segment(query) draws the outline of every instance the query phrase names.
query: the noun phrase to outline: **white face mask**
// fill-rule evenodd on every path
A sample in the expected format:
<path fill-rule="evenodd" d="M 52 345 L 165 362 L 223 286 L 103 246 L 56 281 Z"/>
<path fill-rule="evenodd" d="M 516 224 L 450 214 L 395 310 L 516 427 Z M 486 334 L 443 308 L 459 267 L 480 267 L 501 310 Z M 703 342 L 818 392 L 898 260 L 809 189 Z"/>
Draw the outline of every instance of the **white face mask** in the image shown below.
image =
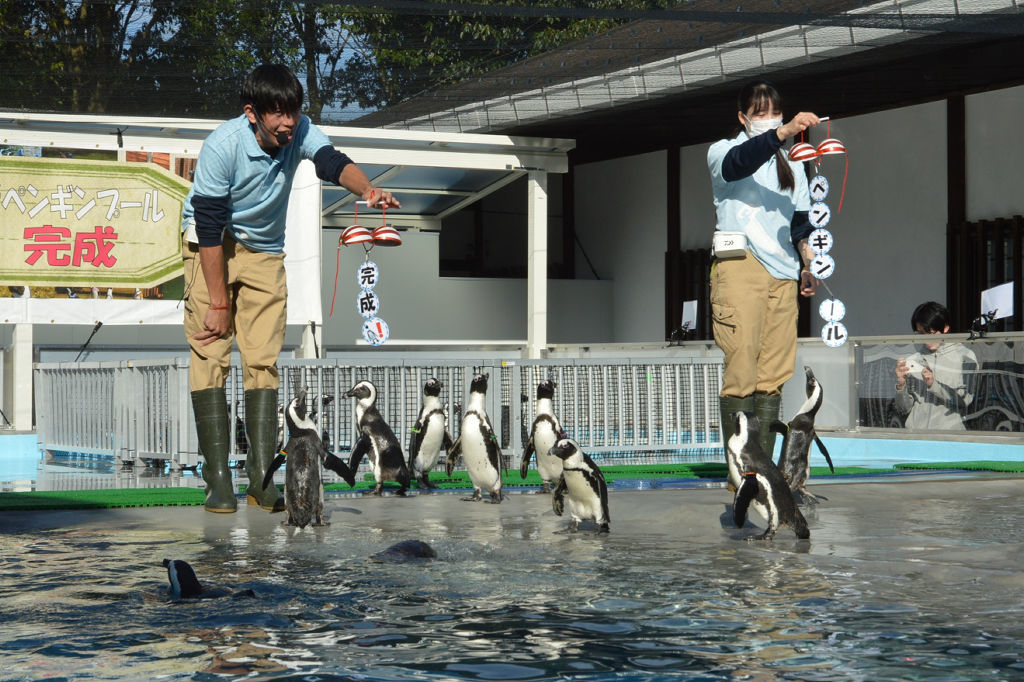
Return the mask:
<path fill-rule="evenodd" d="M 745 116 L 748 123 L 748 131 L 751 137 L 759 135 L 769 131 L 774 130 L 781 126 L 783 121 L 781 117 L 775 118 L 757 120 L 753 120 Z"/>

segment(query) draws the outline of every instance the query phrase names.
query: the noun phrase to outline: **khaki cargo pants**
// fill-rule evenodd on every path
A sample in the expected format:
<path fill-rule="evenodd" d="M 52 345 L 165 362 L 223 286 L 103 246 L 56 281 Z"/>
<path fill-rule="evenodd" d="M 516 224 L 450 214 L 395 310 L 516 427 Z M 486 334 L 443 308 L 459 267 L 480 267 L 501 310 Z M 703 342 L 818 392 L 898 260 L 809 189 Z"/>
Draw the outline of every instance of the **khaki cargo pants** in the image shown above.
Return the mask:
<path fill-rule="evenodd" d="M 793 374 L 796 354 L 798 305 L 797 298 L 797 281 L 773 278 L 760 262 L 748 252 L 745 258 L 717 260 L 711 267 L 711 295 L 713 335 L 717 345 L 725 353 L 725 368 L 720 397 L 743 398 L 756 393 L 777 394 Z"/>
<path fill-rule="evenodd" d="M 211 301 L 199 260 L 199 246 L 183 239 L 182 251 L 185 277 L 184 328 L 191 351 L 189 378 L 191 391 L 224 387 L 230 365 L 232 342 L 236 341 L 241 356 L 244 389 L 277 389 L 280 383 L 277 362 L 285 336 L 287 288 L 283 255 L 250 251 L 225 234 L 223 243 L 228 298 L 231 309 L 232 333 L 201 347 L 192 337 L 201 330 Z"/>

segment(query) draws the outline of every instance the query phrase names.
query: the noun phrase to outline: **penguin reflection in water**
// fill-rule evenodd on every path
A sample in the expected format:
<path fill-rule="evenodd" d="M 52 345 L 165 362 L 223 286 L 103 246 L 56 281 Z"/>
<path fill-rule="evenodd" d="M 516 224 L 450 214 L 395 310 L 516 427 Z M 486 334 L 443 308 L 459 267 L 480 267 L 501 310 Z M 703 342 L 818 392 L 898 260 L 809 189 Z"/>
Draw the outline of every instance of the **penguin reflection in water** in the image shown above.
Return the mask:
<path fill-rule="evenodd" d="M 466 468 L 472 483 L 474 491 L 472 497 L 462 499 L 466 501 L 478 501 L 482 499 L 482 490 L 489 491 L 491 503 L 498 504 L 502 501 L 502 458 L 497 439 L 484 407 L 489 374 L 476 374 L 471 383 L 469 404 L 463 418 L 460 435 L 449 452 L 446 461 L 446 472 L 450 477 L 460 454 L 464 459 Z"/>
<path fill-rule="evenodd" d="M 553 414 L 552 401 L 556 384 L 548 378 L 538 384 L 536 391 L 536 416 L 533 422 L 529 439 L 525 448 L 520 468 L 521 478 L 526 479 L 531 457 L 536 453 L 537 469 L 542 481 L 541 493 L 551 493 L 551 484 L 558 481 L 562 472 L 562 461 L 549 452 L 557 440 L 565 435 L 560 424 Z"/>
<path fill-rule="evenodd" d="M 728 440 L 726 449 L 730 478 L 736 477 L 738 483 L 733 502 L 733 521 L 738 528 L 742 528 L 746 520 L 748 507 L 752 506 L 767 521 L 768 527 L 763 535 L 755 539 L 771 539 L 781 525 L 791 526 L 799 539 L 808 539 L 810 535 L 806 521 L 796 504 L 788 483 L 774 463 L 763 451 L 759 443 L 760 427 L 757 417 L 748 412 L 737 412 L 730 415 L 735 421 L 735 432 Z"/>
<path fill-rule="evenodd" d="M 550 454 L 562 460 L 562 475 L 554 491 L 552 502 L 555 514 L 562 517 L 566 501 L 571 518 L 569 530 L 576 531 L 581 520 L 593 520 L 598 527 L 598 532 L 608 532 L 610 522 L 607 487 L 603 474 L 591 458 L 581 450 L 577 442 L 568 438 L 561 438 L 550 449 Z"/>
<path fill-rule="evenodd" d="M 432 377 L 424 384 L 422 409 L 416 422 L 412 427 L 408 457 L 408 467 L 411 477 L 417 480 L 421 488 L 434 490 L 437 486 L 430 482 L 428 475 L 439 459 L 440 450 L 444 449 L 446 454 L 452 449 L 453 441 L 446 427 L 446 419 L 440 399 L 441 383 L 438 379 Z"/>
<path fill-rule="evenodd" d="M 352 451 L 348 466 L 354 476 L 363 457 L 368 456 L 376 485 L 370 494 L 381 495 L 384 481 L 397 481 L 401 487 L 396 494 L 403 497 L 410 484 L 410 477 L 401 446 L 394 433 L 376 407 L 377 390 L 374 384 L 364 379 L 351 388 L 344 396 L 357 398 L 356 411 L 359 436 Z M 354 479 L 349 485 L 354 485 Z"/>
<path fill-rule="evenodd" d="M 825 497 L 817 496 L 807 491 L 806 486 L 810 473 L 810 465 L 809 461 L 811 444 L 815 443 L 827 461 L 830 471 L 834 473 L 834 468 L 828 452 L 816 433 L 814 427 L 815 417 L 823 401 L 823 390 L 810 367 L 805 366 L 806 386 L 806 400 L 788 425 L 778 420 L 773 421 L 770 428 L 783 436 L 783 440 L 778 465 L 780 471 L 789 484 L 791 490 L 802 500 L 815 504 Z"/>
<path fill-rule="evenodd" d="M 307 525 L 320 526 L 326 525 L 323 517 L 324 497 L 323 483 L 320 469 L 321 463 L 339 475 L 351 486 L 355 483 L 353 473 L 343 461 L 325 449 L 318 433 L 319 429 L 307 405 L 307 391 L 303 389 L 290 401 L 284 413 L 290 439 L 270 465 L 262 483 L 263 488 L 270 486 L 275 472 L 287 460 L 285 488 L 284 494 L 286 514 L 285 525 L 303 528 Z"/>

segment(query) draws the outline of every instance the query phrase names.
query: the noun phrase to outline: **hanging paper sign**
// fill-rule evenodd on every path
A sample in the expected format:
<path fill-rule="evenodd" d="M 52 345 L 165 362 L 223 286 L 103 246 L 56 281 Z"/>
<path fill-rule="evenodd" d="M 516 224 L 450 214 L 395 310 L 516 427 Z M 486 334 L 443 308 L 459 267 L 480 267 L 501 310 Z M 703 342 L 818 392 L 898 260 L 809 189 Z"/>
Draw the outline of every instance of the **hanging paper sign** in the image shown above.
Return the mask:
<path fill-rule="evenodd" d="M 356 298 L 356 308 L 358 313 L 365 318 L 370 318 L 375 316 L 379 313 L 380 307 L 380 299 L 372 290 L 365 289 L 360 291 Z"/>
<path fill-rule="evenodd" d="M 833 237 L 829 231 L 820 227 L 812 232 L 808 237 L 808 243 L 810 247 L 815 254 L 824 254 L 830 251 L 834 243 Z"/>
<path fill-rule="evenodd" d="M 827 204 L 820 202 L 812 204 L 809 214 L 809 221 L 812 226 L 816 228 L 824 228 L 829 222 L 831 215 L 830 209 Z"/>
<path fill-rule="evenodd" d="M 377 265 L 373 261 L 366 260 L 357 270 L 357 282 L 361 289 L 368 290 L 373 289 L 379 281 L 379 270 Z"/>
<path fill-rule="evenodd" d="M 808 267 L 811 272 L 817 279 L 822 280 L 826 279 L 832 275 L 835 269 L 835 262 L 833 258 L 826 254 L 819 254 L 809 263 Z"/>
<path fill-rule="evenodd" d="M 816 202 L 822 202 L 827 197 L 829 190 L 829 184 L 824 175 L 818 175 L 811 179 L 809 186 L 810 198 Z"/>
<path fill-rule="evenodd" d="M 821 335 L 824 343 L 830 347 L 837 347 L 841 346 L 846 342 L 847 336 L 847 331 L 845 326 L 840 322 L 831 322 L 823 327 Z"/>
<path fill-rule="evenodd" d="M 362 335 L 364 339 L 368 344 L 376 346 L 384 344 L 387 340 L 389 336 L 389 328 L 386 322 L 378 316 L 365 321 L 362 326 Z"/>
<path fill-rule="evenodd" d="M 824 321 L 829 322 L 837 322 L 841 320 L 845 317 L 846 310 L 845 305 L 841 300 L 834 298 L 828 298 L 821 303 L 819 307 L 819 314 Z"/>

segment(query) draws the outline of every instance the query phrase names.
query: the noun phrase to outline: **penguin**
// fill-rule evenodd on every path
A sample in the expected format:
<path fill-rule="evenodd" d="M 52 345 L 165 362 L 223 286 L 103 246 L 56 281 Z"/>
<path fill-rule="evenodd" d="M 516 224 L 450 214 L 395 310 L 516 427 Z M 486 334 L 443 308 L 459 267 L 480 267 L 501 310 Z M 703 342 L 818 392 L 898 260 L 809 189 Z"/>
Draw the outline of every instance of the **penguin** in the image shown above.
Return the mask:
<path fill-rule="evenodd" d="M 408 459 L 408 468 L 411 476 L 417 480 L 422 488 L 436 490 L 437 486 L 430 482 L 428 474 L 438 461 L 440 451 L 443 447 L 447 455 L 453 445 L 452 438 L 446 427 L 446 419 L 439 396 L 443 384 L 435 378 L 430 378 L 423 386 L 423 402 L 420 414 L 411 431 Z"/>
<path fill-rule="evenodd" d="M 474 491 L 470 498 L 461 498 L 465 501 L 478 501 L 482 499 L 482 490 L 488 490 L 491 503 L 498 504 L 502 501 L 502 458 L 497 438 L 484 408 L 489 374 L 476 374 L 471 382 L 469 403 L 463 418 L 460 435 L 451 448 L 446 459 L 446 472 L 450 476 L 460 455 L 464 458 L 466 468 L 472 482 Z"/>
<path fill-rule="evenodd" d="M 371 556 L 370 558 L 378 561 L 405 562 L 421 559 L 432 559 L 437 557 L 436 551 L 427 543 L 419 540 L 405 540 L 394 544 L 386 549 Z"/>
<path fill-rule="evenodd" d="M 530 437 L 525 448 L 520 469 L 521 478 L 526 478 L 531 457 L 536 453 L 537 469 L 542 481 L 541 493 L 550 493 L 551 484 L 558 481 L 562 472 L 562 460 L 549 453 L 552 447 L 558 439 L 567 436 L 553 414 L 552 400 L 556 383 L 547 378 L 538 384 L 536 391 L 536 416 L 532 424 Z"/>
<path fill-rule="evenodd" d="M 807 491 L 806 484 L 810 474 L 810 465 L 809 461 L 811 444 L 815 442 L 828 463 L 830 471 L 834 473 L 834 468 L 828 452 L 816 433 L 814 427 L 815 416 L 823 401 L 823 390 L 810 367 L 805 366 L 806 386 L 806 400 L 788 425 L 779 420 L 774 420 L 769 428 L 783 436 L 781 451 L 777 466 L 788 483 L 792 491 L 799 494 L 799 499 L 805 499 L 811 503 L 818 503 L 819 497 Z"/>
<path fill-rule="evenodd" d="M 731 416 L 735 421 L 735 433 L 728 439 L 726 451 L 731 471 L 735 466 L 740 479 L 733 501 L 733 520 L 737 527 L 742 528 L 746 520 L 748 507 L 753 506 L 754 510 L 766 519 L 768 526 L 764 534 L 755 539 L 771 539 L 781 525 L 791 526 L 799 539 L 808 539 L 810 535 L 806 521 L 795 503 L 794 496 L 781 472 L 761 448 L 759 441 L 760 425 L 756 416 L 749 412 L 736 412 Z"/>
<path fill-rule="evenodd" d="M 369 380 L 359 381 L 344 396 L 357 398 L 356 411 L 359 437 L 352 451 L 348 466 L 354 476 L 364 455 L 368 455 L 376 485 L 371 494 L 381 496 L 383 483 L 387 481 L 397 481 L 401 487 L 397 495 L 404 496 L 410 482 L 409 470 L 406 465 L 401 447 L 395 435 L 376 407 L 377 389 Z"/>
<path fill-rule="evenodd" d="M 204 588 L 198 579 L 193 568 L 186 560 L 173 560 L 164 558 L 161 563 L 167 568 L 170 595 L 176 599 L 215 598 L 227 596 L 238 597 L 255 597 L 255 593 L 251 589 L 247 589 L 233 593 L 223 588 Z"/>
<path fill-rule="evenodd" d="M 549 450 L 550 455 L 558 458 L 562 463 L 562 474 L 554 491 L 552 500 L 554 513 L 559 516 L 563 515 L 566 497 L 571 519 L 569 530 L 576 531 L 581 520 L 592 520 L 597 524 L 599 532 L 608 532 L 610 523 L 607 486 L 602 473 L 593 460 L 582 450 L 577 442 L 568 438 L 560 438 Z"/>
<path fill-rule="evenodd" d="M 327 525 L 323 519 L 324 492 L 320 464 L 336 472 L 352 486 L 355 482 L 353 474 L 346 464 L 324 448 L 306 401 L 307 392 L 304 388 L 289 403 L 285 412 L 285 420 L 288 426 L 289 440 L 270 465 L 262 482 L 263 489 L 271 485 L 274 473 L 287 460 L 285 488 L 285 525 L 303 528 L 307 525 L 318 526 Z"/>

